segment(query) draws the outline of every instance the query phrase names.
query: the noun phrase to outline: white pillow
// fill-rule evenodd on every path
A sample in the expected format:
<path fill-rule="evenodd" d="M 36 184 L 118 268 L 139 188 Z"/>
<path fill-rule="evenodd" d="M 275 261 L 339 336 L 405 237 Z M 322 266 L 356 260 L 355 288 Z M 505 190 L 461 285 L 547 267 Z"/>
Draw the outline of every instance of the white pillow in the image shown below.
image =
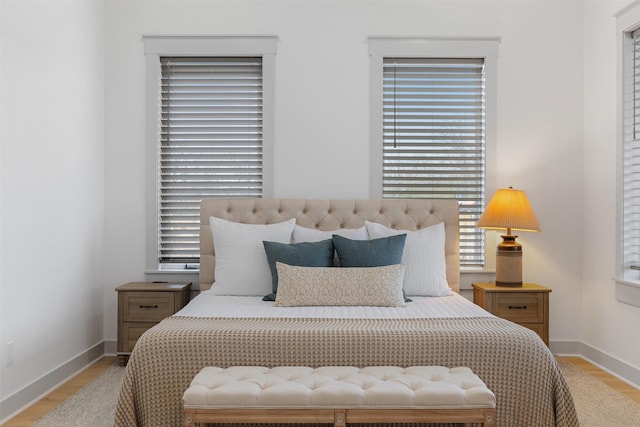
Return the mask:
<path fill-rule="evenodd" d="M 215 256 L 215 281 L 209 293 L 216 295 L 231 295 L 264 296 L 272 291 L 272 278 L 263 244 L 264 240 L 282 243 L 290 243 L 293 227 L 296 219 L 274 224 L 246 224 L 233 222 L 215 217 L 210 217 L 210 224 L 213 237 Z"/>
<path fill-rule="evenodd" d="M 325 231 L 300 226 L 296 224 L 293 229 L 293 243 L 306 242 L 316 242 L 332 238 L 332 234 L 336 234 L 353 240 L 369 240 L 369 238 L 366 227 L 364 226 L 360 228 L 343 228 L 335 230 Z"/>
<path fill-rule="evenodd" d="M 349 268 L 293 266 L 277 262 L 276 267 L 278 274 L 278 291 L 276 295 L 275 306 L 372 306 L 401 307 L 406 306 L 402 292 L 403 280 L 405 267 L 400 264 L 377 267 L 362 267 Z"/>
<path fill-rule="evenodd" d="M 402 262 L 406 267 L 404 282 L 404 291 L 407 296 L 447 296 L 452 294 L 446 278 L 445 231 L 444 223 L 439 223 L 417 231 L 399 230 L 389 228 L 381 224 L 365 221 L 365 226 L 371 239 L 407 233 L 403 254 Z"/>

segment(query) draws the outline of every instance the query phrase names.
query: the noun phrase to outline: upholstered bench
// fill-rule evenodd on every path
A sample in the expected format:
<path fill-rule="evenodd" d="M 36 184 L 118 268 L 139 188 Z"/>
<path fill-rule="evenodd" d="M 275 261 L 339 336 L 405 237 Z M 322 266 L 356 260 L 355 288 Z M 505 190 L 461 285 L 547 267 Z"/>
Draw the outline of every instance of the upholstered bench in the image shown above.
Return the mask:
<path fill-rule="evenodd" d="M 417 366 L 406 368 L 389 366 L 358 368 L 354 367 L 282 367 L 270 368 L 251 366 L 239 366 L 227 368 L 205 367 L 197 374 L 183 396 L 185 426 L 193 426 L 198 423 L 332 423 L 336 426 L 344 426 L 348 423 L 480 423 L 486 426 L 495 426 L 495 396 L 479 377 L 466 367 Z"/>

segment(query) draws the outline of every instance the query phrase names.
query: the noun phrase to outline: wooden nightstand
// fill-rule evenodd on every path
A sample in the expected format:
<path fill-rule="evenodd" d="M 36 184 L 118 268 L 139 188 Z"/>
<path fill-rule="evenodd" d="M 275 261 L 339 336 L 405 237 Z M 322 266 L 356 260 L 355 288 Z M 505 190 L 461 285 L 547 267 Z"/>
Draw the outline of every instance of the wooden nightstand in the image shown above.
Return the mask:
<path fill-rule="evenodd" d="M 130 282 L 116 288 L 118 295 L 118 330 L 117 353 L 121 363 L 125 365 L 138 338 L 147 330 L 165 318 L 175 313 L 187 304 L 190 299 L 190 291 L 191 283 L 180 283 Z"/>
<path fill-rule="evenodd" d="M 526 283 L 521 287 L 503 287 L 488 283 L 472 283 L 474 294 L 474 302 L 486 310 L 499 317 L 512 321 L 535 331 L 543 340 L 549 346 L 549 295 L 551 289 L 532 283 Z"/>

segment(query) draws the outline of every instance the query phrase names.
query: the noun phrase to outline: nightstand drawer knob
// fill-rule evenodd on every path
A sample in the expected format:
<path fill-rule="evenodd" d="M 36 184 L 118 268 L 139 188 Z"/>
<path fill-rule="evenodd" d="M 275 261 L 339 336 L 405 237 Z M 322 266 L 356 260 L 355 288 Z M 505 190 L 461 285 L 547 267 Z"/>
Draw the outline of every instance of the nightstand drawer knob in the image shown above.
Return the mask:
<path fill-rule="evenodd" d="M 140 305 L 139 307 L 142 309 L 156 309 L 160 306 L 156 305 Z"/>
<path fill-rule="evenodd" d="M 527 308 L 527 306 L 526 305 L 522 306 L 513 306 L 509 305 L 508 308 L 511 309 L 526 310 Z"/>

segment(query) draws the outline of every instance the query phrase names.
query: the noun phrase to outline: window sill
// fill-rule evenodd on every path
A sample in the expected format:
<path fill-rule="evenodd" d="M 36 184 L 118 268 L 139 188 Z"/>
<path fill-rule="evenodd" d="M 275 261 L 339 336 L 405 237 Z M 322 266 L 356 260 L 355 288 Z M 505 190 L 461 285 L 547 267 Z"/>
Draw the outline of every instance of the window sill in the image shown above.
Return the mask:
<path fill-rule="evenodd" d="M 181 282 L 192 282 L 192 289 L 196 289 L 199 282 L 199 270 L 146 270 L 144 273 L 146 282 L 147 281 Z"/>
<path fill-rule="evenodd" d="M 635 281 L 618 278 L 616 278 L 614 279 L 617 284 L 621 284 L 638 288 L 640 288 L 640 281 Z"/>
<path fill-rule="evenodd" d="M 630 281 L 625 280 L 616 277 L 615 282 L 616 290 L 615 288 L 616 299 L 620 302 L 640 307 L 640 282 Z"/>
<path fill-rule="evenodd" d="M 460 290 L 472 290 L 472 283 L 490 282 L 495 280 L 495 270 L 483 269 L 460 269 Z"/>
<path fill-rule="evenodd" d="M 461 268 L 460 270 L 460 274 L 462 275 L 469 274 L 495 274 L 495 269 L 467 269 Z"/>
<path fill-rule="evenodd" d="M 199 269 L 177 269 L 175 270 L 171 269 L 169 270 L 145 270 L 144 273 L 145 275 L 158 274 L 199 274 Z"/>

